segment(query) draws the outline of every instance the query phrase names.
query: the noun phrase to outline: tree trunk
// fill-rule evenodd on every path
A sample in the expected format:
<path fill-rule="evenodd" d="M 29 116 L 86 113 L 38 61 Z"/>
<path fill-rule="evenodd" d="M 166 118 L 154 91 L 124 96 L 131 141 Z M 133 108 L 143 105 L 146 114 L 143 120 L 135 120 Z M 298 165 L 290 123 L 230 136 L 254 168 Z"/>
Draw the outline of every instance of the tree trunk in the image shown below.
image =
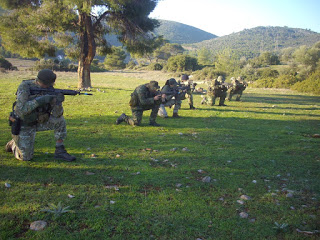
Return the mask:
<path fill-rule="evenodd" d="M 90 67 L 93 59 L 96 53 L 96 46 L 93 31 L 93 27 L 91 17 L 86 13 L 81 13 L 79 14 L 80 40 L 80 52 L 78 68 L 78 88 L 81 89 L 85 89 L 91 87 Z"/>

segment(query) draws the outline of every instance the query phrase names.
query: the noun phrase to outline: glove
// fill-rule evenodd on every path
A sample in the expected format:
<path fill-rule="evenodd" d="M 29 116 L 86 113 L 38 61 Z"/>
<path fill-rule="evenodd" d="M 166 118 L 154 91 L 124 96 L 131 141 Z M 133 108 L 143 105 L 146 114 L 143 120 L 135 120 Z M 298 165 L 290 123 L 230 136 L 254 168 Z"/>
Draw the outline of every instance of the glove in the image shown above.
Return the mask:
<path fill-rule="evenodd" d="M 36 98 L 35 99 L 39 105 L 40 106 L 46 105 L 47 104 L 51 102 L 55 97 L 54 95 L 43 95 L 45 96 L 40 96 Z"/>
<path fill-rule="evenodd" d="M 55 104 L 61 104 L 65 99 L 64 94 L 60 93 L 56 96 L 56 100 L 58 102 Z"/>

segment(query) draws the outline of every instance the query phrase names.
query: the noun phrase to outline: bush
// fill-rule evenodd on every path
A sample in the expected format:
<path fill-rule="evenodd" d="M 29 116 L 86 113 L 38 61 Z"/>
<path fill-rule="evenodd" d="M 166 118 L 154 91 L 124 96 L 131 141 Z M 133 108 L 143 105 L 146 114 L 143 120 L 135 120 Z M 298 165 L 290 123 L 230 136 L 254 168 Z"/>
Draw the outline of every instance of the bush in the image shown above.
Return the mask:
<path fill-rule="evenodd" d="M 217 78 L 218 76 L 222 76 L 225 77 L 226 75 L 226 73 L 221 71 L 219 71 L 212 67 L 206 67 L 202 69 L 195 72 L 194 72 L 193 76 L 195 80 L 211 80 Z"/>
<path fill-rule="evenodd" d="M 159 63 L 153 63 L 149 65 L 148 68 L 149 70 L 160 71 L 163 69 L 163 65 Z"/>
<path fill-rule="evenodd" d="M 130 69 L 134 69 L 138 66 L 137 65 L 132 59 L 131 62 L 130 60 L 126 66 L 126 68 Z"/>
<path fill-rule="evenodd" d="M 298 81 L 296 77 L 292 75 L 282 75 L 280 76 L 274 80 L 274 82 L 272 86 L 272 87 L 277 88 L 289 88 L 293 85 Z"/>
<path fill-rule="evenodd" d="M 169 58 L 167 63 L 167 67 L 166 67 L 168 71 L 172 71 L 174 72 L 179 71 L 181 72 L 186 71 L 190 71 L 188 70 L 194 71 L 198 69 L 198 63 L 196 58 L 186 55 L 176 55 L 178 56 L 173 56 Z"/>
<path fill-rule="evenodd" d="M 270 77 L 266 78 L 262 78 L 256 81 L 252 84 L 252 87 L 263 88 L 272 88 L 274 82 L 274 78 Z"/>
<path fill-rule="evenodd" d="M 271 77 L 275 78 L 279 76 L 279 72 L 277 70 L 273 70 L 269 68 L 266 68 L 259 70 L 257 74 L 258 74 L 259 77 L 263 78 L 267 78 Z"/>
<path fill-rule="evenodd" d="M 8 61 L 4 58 L 2 57 L 0 57 L 0 68 L 2 68 L 6 70 L 17 70 L 17 68 L 15 67 Z"/>
<path fill-rule="evenodd" d="M 67 71 L 76 72 L 77 70 L 77 66 L 73 64 L 71 64 L 71 61 L 67 59 L 62 59 L 61 61 L 58 59 L 41 59 L 38 61 L 36 61 L 35 66 L 34 64 L 33 70 L 38 71 L 42 69 L 50 69 L 56 71 Z"/>
<path fill-rule="evenodd" d="M 312 93 L 320 95 L 320 71 L 317 71 L 312 74 L 305 80 L 300 82 L 295 83 L 291 88 L 291 89 L 296 90 L 300 92 Z"/>

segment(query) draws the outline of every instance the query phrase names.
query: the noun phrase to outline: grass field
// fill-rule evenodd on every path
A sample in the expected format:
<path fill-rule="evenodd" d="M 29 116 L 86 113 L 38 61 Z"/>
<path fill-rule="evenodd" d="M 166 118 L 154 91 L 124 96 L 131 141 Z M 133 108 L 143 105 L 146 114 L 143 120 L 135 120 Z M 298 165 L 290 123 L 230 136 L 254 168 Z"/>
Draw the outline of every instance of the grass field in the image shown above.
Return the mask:
<path fill-rule="evenodd" d="M 200 105 L 200 95 L 194 95 L 196 110 L 189 110 L 187 102 L 183 102 L 180 114 L 183 118 L 156 119 L 161 127 L 148 127 L 149 111 L 145 112 L 141 127 L 133 127 L 123 124 L 115 126 L 115 120 L 124 112 L 131 115 L 128 103 L 130 95 L 136 86 L 157 79 L 162 86 L 169 75 L 161 73 L 139 72 L 92 73 L 93 96 L 66 96 L 64 104 L 68 133 L 65 143 L 69 152 L 77 157 L 77 161 L 70 163 L 55 160 L 53 131 L 37 133 L 34 159 L 29 162 L 17 161 L 12 155 L 4 151 L 5 143 L 11 139 L 7 118 L 15 98 L 14 94 L 21 80 L 32 78 L 36 73 L 20 71 L 0 75 L 0 144 L 3 148 L 0 152 L 0 239 L 126 239 L 312 239 L 319 239 L 320 161 L 320 138 L 315 138 L 314 134 L 320 134 L 320 97 L 283 90 L 247 88 L 240 102 L 226 102 L 226 107 Z M 58 73 L 57 88 L 75 89 L 77 85 L 76 73 Z M 47 226 L 41 231 L 34 231 L 29 229 L 31 223 L 38 220 L 47 221 Z M 49 204 L 59 204 L 71 211 L 63 212 Z M 51 207 L 53 213 L 42 211 Z M 168 109 L 170 116 L 173 109 Z M 245 195 L 251 199 L 245 200 Z"/>

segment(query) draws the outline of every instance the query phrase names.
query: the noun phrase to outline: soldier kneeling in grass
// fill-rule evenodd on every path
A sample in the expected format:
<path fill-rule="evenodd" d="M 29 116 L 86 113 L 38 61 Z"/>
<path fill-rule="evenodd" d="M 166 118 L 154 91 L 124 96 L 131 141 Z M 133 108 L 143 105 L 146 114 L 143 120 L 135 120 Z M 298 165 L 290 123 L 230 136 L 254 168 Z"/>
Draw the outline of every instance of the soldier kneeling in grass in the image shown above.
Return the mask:
<path fill-rule="evenodd" d="M 151 112 L 149 120 L 149 126 L 160 126 L 156 121 L 157 114 L 161 103 L 165 96 L 158 91 L 160 87 L 159 86 L 157 81 L 150 81 L 149 83 L 138 86 L 131 95 L 131 98 L 129 104 L 131 108 L 132 112 L 132 118 L 128 117 L 124 112 L 116 121 L 117 125 L 123 122 L 123 121 L 132 126 L 140 126 L 142 119 L 143 111 L 150 110 L 151 108 Z"/>
<path fill-rule="evenodd" d="M 67 161 L 73 161 L 77 158 L 69 154 L 68 154 L 64 147 L 64 140 L 67 134 L 66 129 L 66 123 L 63 114 L 62 102 L 64 101 L 64 94 L 54 95 L 38 95 L 32 93 L 31 88 L 44 89 L 53 88 L 56 78 L 56 74 L 52 71 L 48 69 L 40 70 L 36 79 L 23 81 L 18 88 L 16 101 L 13 105 L 13 110 L 10 116 L 9 121 L 12 128 L 12 140 L 7 143 L 5 149 L 8 152 L 12 152 L 17 160 L 29 161 L 33 158 L 35 137 L 37 131 L 54 130 L 54 135 L 56 142 L 56 149 L 53 157 Z"/>

